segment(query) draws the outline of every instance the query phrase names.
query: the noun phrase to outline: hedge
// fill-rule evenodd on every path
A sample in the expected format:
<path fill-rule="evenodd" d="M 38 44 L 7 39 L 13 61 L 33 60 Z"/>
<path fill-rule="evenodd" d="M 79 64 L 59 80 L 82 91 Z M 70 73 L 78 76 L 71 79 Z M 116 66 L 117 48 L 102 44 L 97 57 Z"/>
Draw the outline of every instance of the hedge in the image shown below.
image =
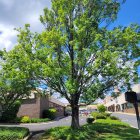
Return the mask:
<path fill-rule="evenodd" d="M 0 140 L 20 140 L 27 136 L 29 133 L 29 129 L 21 127 L 0 127 Z"/>

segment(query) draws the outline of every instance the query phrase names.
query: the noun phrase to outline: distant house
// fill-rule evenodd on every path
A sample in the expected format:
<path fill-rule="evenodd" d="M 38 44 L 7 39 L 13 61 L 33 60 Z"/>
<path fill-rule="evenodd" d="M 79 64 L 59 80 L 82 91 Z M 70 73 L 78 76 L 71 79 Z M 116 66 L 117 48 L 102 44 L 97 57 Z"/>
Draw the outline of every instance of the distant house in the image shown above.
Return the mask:
<path fill-rule="evenodd" d="M 64 116 L 65 110 L 65 104 L 64 104 L 58 100 L 52 97 L 46 96 L 48 95 L 41 97 L 42 96 L 37 96 L 33 95 L 28 99 L 24 99 L 22 104 L 17 115 L 19 117 L 28 115 L 26 116 L 29 116 L 31 118 L 41 118 L 43 114 L 43 111 L 46 110 L 50 108 L 56 108 L 57 112 L 56 117 Z"/>

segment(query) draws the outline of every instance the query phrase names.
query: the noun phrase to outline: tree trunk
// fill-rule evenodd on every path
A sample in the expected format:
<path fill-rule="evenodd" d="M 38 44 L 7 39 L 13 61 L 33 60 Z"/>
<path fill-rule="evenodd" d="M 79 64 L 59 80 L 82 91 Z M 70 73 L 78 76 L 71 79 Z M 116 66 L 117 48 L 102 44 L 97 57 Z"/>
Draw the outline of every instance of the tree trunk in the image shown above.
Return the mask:
<path fill-rule="evenodd" d="M 71 105 L 72 111 L 72 119 L 71 126 L 73 129 L 77 129 L 80 128 L 79 121 L 79 106 L 77 105 Z"/>

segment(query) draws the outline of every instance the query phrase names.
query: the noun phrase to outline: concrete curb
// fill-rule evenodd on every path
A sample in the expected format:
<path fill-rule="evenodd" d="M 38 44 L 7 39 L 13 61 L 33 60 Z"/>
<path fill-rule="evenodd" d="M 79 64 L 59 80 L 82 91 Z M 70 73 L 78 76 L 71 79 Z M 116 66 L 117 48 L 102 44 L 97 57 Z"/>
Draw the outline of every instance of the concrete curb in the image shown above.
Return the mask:
<path fill-rule="evenodd" d="M 53 121 L 49 121 L 51 122 L 46 123 L 48 122 L 35 123 L 22 123 L 18 125 L 20 126 L 33 125 L 35 125 L 46 124 L 50 124 L 55 122 Z"/>
<path fill-rule="evenodd" d="M 46 132 L 44 131 L 38 131 L 34 132 L 30 133 L 30 134 L 27 139 L 24 140 L 31 140 L 34 136 L 38 136 L 39 134 L 39 136 L 44 134 Z"/>
<path fill-rule="evenodd" d="M 28 125 L 35 125 L 46 124 L 50 124 L 56 121 L 48 121 L 50 122 L 46 122 L 34 123 L 17 123 L 19 124 L 15 123 L 0 123 L 0 126 L 12 126 L 10 127 L 15 126 L 24 127 L 25 124 L 25 126 Z"/>
<path fill-rule="evenodd" d="M 29 140 L 29 138 L 31 134 L 31 133 L 23 139 L 24 140 Z"/>

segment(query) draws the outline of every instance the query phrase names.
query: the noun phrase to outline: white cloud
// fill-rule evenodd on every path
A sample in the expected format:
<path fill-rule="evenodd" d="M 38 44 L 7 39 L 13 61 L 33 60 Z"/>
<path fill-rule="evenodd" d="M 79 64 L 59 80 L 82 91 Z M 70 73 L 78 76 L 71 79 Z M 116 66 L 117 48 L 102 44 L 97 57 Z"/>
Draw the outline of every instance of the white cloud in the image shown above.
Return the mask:
<path fill-rule="evenodd" d="M 0 34 L 0 49 L 7 48 L 5 49 L 9 50 L 15 45 L 16 41 L 16 31 L 15 31 L 12 29 L 22 27 L 27 23 L 31 25 L 31 31 L 35 32 L 39 32 L 43 29 L 43 25 L 40 23 L 39 18 L 40 15 L 43 14 L 43 10 L 45 7 L 49 7 L 49 9 L 51 5 L 51 1 L 49 0 L 0 0 L 0 32 L 2 32 L 2 34 Z"/>
<path fill-rule="evenodd" d="M 12 49 L 12 48 L 16 42 L 16 38 L 17 32 L 14 30 L 12 29 L 15 27 L 11 26 L 6 26 L 2 24 L 0 24 L 0 32 L 1 30 L 0 38 L 0 49 L 3 50 L 1 49 L 6 48 L 6 50 L 8 50 Z"/>

